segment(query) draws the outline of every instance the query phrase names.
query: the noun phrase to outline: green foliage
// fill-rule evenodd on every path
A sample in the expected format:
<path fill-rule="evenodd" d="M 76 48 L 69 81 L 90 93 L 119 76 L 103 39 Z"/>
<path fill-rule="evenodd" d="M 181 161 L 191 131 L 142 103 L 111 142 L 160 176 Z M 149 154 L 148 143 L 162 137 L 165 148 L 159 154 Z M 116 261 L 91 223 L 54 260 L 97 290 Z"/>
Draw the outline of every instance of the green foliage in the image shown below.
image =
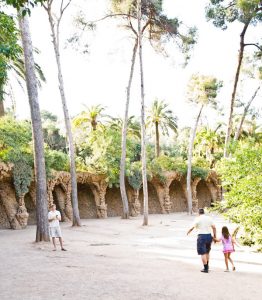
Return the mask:
<path fill-rule="evenodd" d="M 198 167 L 208 169 L 209 167 L 209 163 L 205 158 L 201 157 L 195 156 L 192 160 L 193 165 L 198 166 Z"/>
<path fill-rule="evenodd" d="M 176 158 L 163 155 L 159 157 L 155 158 L 151 161 L 148 162 L 148 167 L 149 173 L 153 173 L 151 174 L 159 178 L 160 180 L 164 181 L 165 179 L 164 172 L 167 171 L 175 171 L 182 175 L 183 176 L 185 176 L 187 172 L 187 166 L 185 161 L 180 157 L 176 157 Z M 192 166 L 192 178 L 196 178 L 198 177 L 202 179 L 206 179 L 209 171 L 208 161 L 207 163 L 204 159 L 199 158 L 194 161 L 194 162 Z"/>
<path fill-rule="evenodd" d="M 140 124 L 136 117 L 134 116 L 130 116 L 127 121 L 127 135 L 131 137 L 137 138 L 139 141 L 141 137 L 140 128 Z M 109 116 L 108 116 L 110 119 L 109 124 L 108 124 L 112 129 L 122 131 L 123 125 L 123 119 L 121 118 L 117 118 Z"/>
<path fill-rule="evenodd" d="M 143 34 L 147 36 L 151 44 L 156 51 L 164 53 L 163 44 L 173 39 L 175 40 L 178 47 L 185 56 L 185 60 L 186 64 L 190 57 L 189 53 L 192 48 L 196 42 L 197 38 L 197 31 L 195 27 L 184 26 L 183 22 L 175 18 L 169 18 L 163 14 L 163 1 L 161 0 L 147 1 L 149 0 L 142 0 L 141 4 L 142 20 L 145 25 Z M 134 18 L 137 18 L 137 1 L 133 0 L 111 0 L 112 8 L 113 13 L 122 15 L 130 15 Z M 127 27 L 130 28 L 130 23 Z"/>
<path fill-rule="evenodd" d="M 216 101 L 217 94 L 219 90 L 222 86 L 222 82 L 211 76 L 206 76 L 197 74 L 193 74 L 190 80 L 188 85 L 187 96 L 188 100 L 194 103 L 201 104 L 199 105 L 204 105 L 211 104 L 215 109 L 217 104 Z"/>
<path fill-rule="evenodd" d="M 139 161 L 135 162 L 134 162 L 130 165 L 128 170 L 127 171 L 127 175 L 126 173 L 128 180 L 129 184 L 136 190 L 138 190 L 141 188 L 142 184 L 142 174 L 141 167 L 142 169 L 141 162 Z"/>
<path fill-rule="evenodd" d="M 39 4 L 41 4 L 47 1 L 47 0 L 12 0 L 2 0 L 0 1 L 8 5 L 12 6 L 17 9 L 20 10 L 20 9 L 22 10 L 22 14 L 25 15 L 27 13 L 31 14 L 30 13 L 30 8 L 32 8 Z"/>
<path fill-rule="evenodd" d="M 222 183 L 226 191 L 225 196 L 226 202 L 221 204 L 225 212 L 224 215 L 234 222 L 241 224 L 245 229 L 245 230 L 248 235 L 251 242 L 261 246 L 262 244 L 262 224 L 261 220 L 262 212 L 262 203 L 261 199 L 262 189 L 262 163 L 261 165 L 262 157 L 262 150 L 261 146 L 248 143 L 243 145 L 236 150 L 234 158 L 225 160 L 222 162 L 219 170 L 222 178 Z"/>
<path fill-rule="evenodd" d="M 18 60 L 22 53 L 22 49 L 19 43 L 19 32 L 13 19 L 13 18 L 0 11 L 0 101 L 2 101 L 4 97 L 4 87 L 7 81 L 7 75 L 8 71 L 11 67 L 13 62 Z"/>
<path fill-rule="evenodd" d="M 207 178 L 208 174 L 208 169 L 206 168 L 200 167 L 193 165 L 192 166 L 191 174 L 192 178 L 200 178 L 204 180 Z"/>
<path fill-rule="evenodd" d="M 81 157 L 78 158 L 77 163 L 77 168 L 80 170 L 85 170 L 90 172 L 102 174 L 106 174 L 110 186 L 114 185 L 119 186 L 119 168 L 120 164 L 121 152 L 121 131 L 117 129 L 110 127 L 98 127 L 98 129 L 90 132 L 88 136 L 83 137 L 83 139 L 81 143 L 77 145 L 78 152 L 81 152 Z M 127 137 L 127 158 L 126 163 L 128 167 L 132 163 L 139 157 L 140 148 L 138 145 L 139 143 L 136 138 Z"/>
<path fill-rule="evenodd" d="M 170 171 L 174 170 L 174 159 L 170 157 L 162 155 L 153 160 L 150 165 L 150 168 L 155 174 L 160 172 L 163 171 Z"/>
<path fill-rule="evenodd" d="M 55 150 L 51 150 L 47 149 L 45 153 L 46 165 L 47 172 L 49 175 L 51 170 L 62 171 L 69 171 L 69 160 L 68 155 L 60 151 Z"/>
<path fill-rule="evenodd" d="M 13 149 L 26 148 L 31 141 L 32 139 L 31 126 L 29 122 L 27 121 L 17 121 L 10 117 L 3 117 L 1 118 L 0 119 L 0 159 L 5 160 L 6 154 L 12 150 Z"/>
<path fill-rule="evenodd" d="M 163 172 L 168 171 L 175 171 L 181 174 L 181 175 L 185 175 L 186 173 L 186 164 L 184 160 L 180 157 L 176 157 L 176 158 L 163 155 L 160 156 L 155 158 L 151 161 L 148 162 L 148 167 L 150 171 L 155 176 L 163 176 Z"/>
<path fill-rule="evenodd" d="M 33 158 L 31 146 L 31 138 L 32 140 L 30 123 L 25 121 L 16 121 L 10 117 L 4 117 L 0 119 L 0 160 L 7 163 L 13 163 L 13 180 L 17 196 L 19 197 L 23 195 L 28 192 L 28 188 L 32 179 Z"/>
<path fill-rule="evenodd" d="M 2 117 L 0 120 L 0 161 L 13 164 L 13 180 L 17 196 L 19 197 L 28 192 L 28 188 L 32 179 L 33 169 L 34 165 L 33 158 L 31 124 L 27 121 L 18 121 L 10 117 Z M 69 167 L 68 156 L 60 151 L 51 150 L 47 145 L 46 148 L 45 154 L 46 158 L 46 169 L 49 176 L 51 173 L 51 169 L 59 171 L 65 170 L 68 171 Z"/>
<path fill-rule="evenodd" d="M 14 164 L 13 171 L 13 180 L 17 196 L 19 197 L 26 194 L 27 193 L 32 179 L 33 171 L 33 159 L 32 153 L 18 152 L 14 152 L 16 153 L 12 153 L 12 157 L 10 154 L 10 161 Z"/>
<path fill-rule="evenodd" d="M 262 20 L 262 16 L 261 9 L 261 0 L 235 0 L 231 1 L 225 0 L 210 0 L 210 4 L 206 7 L 206 14 L 207 20 L 212 20 L 214 25 L 224 30 L 227 29 L 228 23 L 231 23 L 237 20 L 238 21 L 246 24 L 250 22 L 254 24 Z"/>
<path fill-rule="evenodd" d="M 216 129 L 212 130 L 211 128 L 205 127 L 200 128 L 198 132 L 197 130 L 195 141 L 194 139 L 194 152 L 195 158 L 202 159 L 203 163 L 204 163 L 204 167 L 214 168 L 217 162 L 221 159 L 223 155 L 224 139 L 224 134 L 223 132 L 219 132 L 217 131 L 221 125 L 218 125 Z"/>
<path fill-rule="evenodd" d="M 16 26 L 14 19 L 10 16 L 9 16 L 2 12 L 0 12 L 0 58 L 3 56 L 8 59 L 12 59 L 16 58 L 18 54 L 21 54 L 22 50 L 18 43 L 19 41 L 19 31 Z"/>
<path fill-rule="evenodd" d="M 51 150 L 54 150 L 66 152 L 66 139 L 60 132 L 60 130 L 58 126 L 57 116 L 56 116 L 51 113 L 47 111 L 43 111 L 41 112 L 42 124 L 44 138 L 44 142 L 48 145 Z"/>
<path fill-rule="evenodd" d="M 78 115 L 74 118 L 73 123 L 74 127 L 79 127 L 84 126 L 85 128 L 90 130 L 90 129 L 95 131 L 97 129 L 97 125 L 102 122 L 99 120 L 104 116 L 102 113 L 105 108 L 100 105 L 94 105 L 90 107 L 86 107 L 85 105 L 85 111 L 83 111 Z"/>
<path fill-rule="evenodd" d="M 5 86 L 8 81 L 8 71 L 12 71 L 17 78 L 25 80 L 25 66 L 23 58 L 23 50 L 20 44 L 20 32 L 16 26 L 15 20 L 10 16 L 0 11 L 0 101 L 4 100 L 5 91 L 4 90 Z M 38 79 L 38 85 L 41 86 L 41 81 L 45 82 L 45 77 L 41 68 L 38 64 L 35 64 L 35 68 Z M 38 52 L 35 48 L 36 54 Z"/>
<path fill-rule="evenodd" d="M 146 124 L 150 129 L 155 131 L 155 127 L 157 123 L 161 130 L 163 135 L 168 135 L 170 129 L 175 132 L 177 131 L 177 117 L 173 115 L 173 114 L 172 110 L 168 109 L 169 105 L 162 100 L 155 99 L 151 107 L 148 112 L 147 120 Z"/>

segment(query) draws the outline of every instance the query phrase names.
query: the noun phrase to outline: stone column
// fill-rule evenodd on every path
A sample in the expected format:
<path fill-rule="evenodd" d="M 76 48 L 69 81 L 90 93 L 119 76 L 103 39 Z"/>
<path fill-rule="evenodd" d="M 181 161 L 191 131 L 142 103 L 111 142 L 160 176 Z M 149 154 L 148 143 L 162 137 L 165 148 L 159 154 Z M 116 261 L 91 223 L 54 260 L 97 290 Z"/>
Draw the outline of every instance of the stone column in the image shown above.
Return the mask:
<path fill-rule="evenodd" d="M 191 181 L 192 196 L 193 212 L 197 212 L 199 207 L 198 205 L 197 190 L 197 186 L 198 184 L 201 180 L 201 178 L 194 178 L 192 182 Z"/>
<path fill-rule="evenodd" d="M 73 212 L 71 200 L 71 190 L 67 189 L 66 193 L 65 208 L 64 212 L 68 219 L 72 221 L 73 219 Z"/>
<path fill-rule="evenodd" d="M 108 184 L 106 181 L 102 180 L 98 182 L 92 182 L 94 183 L 90 184 L 90 187 L 94 195 L 95 200 L 97 209 L 97 214 L 98 218 L 107 218 L 107 205 L 105 202 L 105 197 Z"/>
<path fill-rule="evenodd" d="M 154 181 L 155 182 L 152 182 L 157 192 L 158 197 L 161 207 L 162 213 L 165 214 L 170 212 L 172 207 L 172 204 L 170 200 L 169 189 L 171 182 L 167 181 L 162 183 Z"/>
<path fill-rule="evenodd" d="M 135 217 L 141 214 L 141 204 L 139 200 L 139 190 L 132 189 L 130 193 L 131 194 L 130 199 L 131 199 L 130 206 L 131 210 L 130 213 L 132 217 Z"/>

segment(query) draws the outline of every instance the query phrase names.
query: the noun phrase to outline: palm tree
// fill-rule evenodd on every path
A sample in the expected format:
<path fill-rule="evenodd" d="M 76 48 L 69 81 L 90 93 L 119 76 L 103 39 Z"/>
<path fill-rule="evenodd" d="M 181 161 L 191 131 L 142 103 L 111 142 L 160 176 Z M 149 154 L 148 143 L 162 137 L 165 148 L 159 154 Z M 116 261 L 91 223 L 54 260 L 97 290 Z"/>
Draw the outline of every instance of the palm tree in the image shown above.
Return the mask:
<path fill-rule="evenodd" d="M 86 110 L 81 112 L 81 113 L 74 118 L 73 122 L 76 127 L 80 125 L 87 124 L 91 126 L 92 131 L 96 131 L 98 124 L 101 123 L 100 118 L 103 116 L 102 111 L 104 111 L 106 109 L 100 105 L 94 105 L 90 107 L 87 107 L 85 104 L 84 106 Z"/>
<path fill-rule="evenodd" d="M 169 135 L 169 129 L 170 129 L 175 132 L 177 132 L 177 118 L 174 116 L 172 111 L 168 109 L 168 104 L 163 101 L 164 100 L 159 101 L 157 98 L 153 103 L 149 111 L 149 114 L 147 118 L 147 126 L 152 127 L 155 132 L 155 153 L 156 157 L 159 157 L 160 153 L 160 137 L 159 130 L 161 130 L 163 135 Z"/>
<path fill-rule="evenodd" d="M 221 86 L 222 86 L 222 82 L 218 81 L 216 78 L 208 76 L 201 76 L 197 74 L 192 76 L 190 81 L 188 85 L 188 100 L 198 105 L 199 109 L 196 119 L 194 127 L 192 128 L 191 135 L 189 143 L 188 158 L 187 181 L 188 210 L 189 214 L 192 214 L 192 201 L 191 180 L 192 158 L 194 141 L 196 134 L 198 123 L 200 119 L 203 108 L 209 104 L 216 108 L 216 99 L 217 93 Z"/>
<path fill-rule="evenodd" d="M 132 136 L 140 140 L 141 138 L 140 123 L 136 120 L 135 116 L 130 116 L 127 121 L 127 135 Z M 111 128 L 117 130 L 117 131 L 121 131 L 123 127 L 123 119 L 121 118 L 110 117 L 111 121 L 110 119 L 109 125 Z"/>
<path fill-rule="evenodd" d="M 14 74 L 19 84 L 22 85 L 20 78 L 22 81 L 26 81 L 25 70 L 25 65 L 23 57 L 23 48 L 19 45 L 20 34 L 12 17 L 9 16 L 2 12 L 0 12 L 0 117 L 5 115 L 4 103 L 5 95 L 6 95 L 5 88 L 8 82 L 10 76 L 10 72 Z M 35 67 L 36 75 L 38 76 L 37 81 L 39 86 L 41 86 L 41 81 L 45 81 L 45 77 L 39 65 L 35 63 Z M 37 54 L 38 50 L 33 49 Z"/>
<path fill-rule="evenodd" d="M 206 127 L 202 128 L 196 135 L 195 142 L 194 142 L 196 150 L 197 148 L 198 150 L 198 155 L 204 157 L 210 164 L 210 168 L 213 168 L 215 164 L 215 154 L 221 154 L 222 156 L 223 144 L 223 140 L 221 137 L 221 133 L 217 133 L 217 131 L 222 125 L 223 124 L 219 124 L 214 131 L 213 129 Z"/>

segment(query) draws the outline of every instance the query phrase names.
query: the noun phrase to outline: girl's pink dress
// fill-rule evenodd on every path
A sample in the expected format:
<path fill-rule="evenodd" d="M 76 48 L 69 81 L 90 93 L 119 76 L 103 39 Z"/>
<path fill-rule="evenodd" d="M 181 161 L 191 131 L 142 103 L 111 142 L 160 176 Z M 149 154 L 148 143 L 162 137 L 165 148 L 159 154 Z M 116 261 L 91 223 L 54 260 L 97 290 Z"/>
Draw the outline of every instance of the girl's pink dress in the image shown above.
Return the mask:
<path fill-rule="evenodd" d="M 235 251 L 234 248 L 233 241 L 232 243 L 232 238 L 230 235 L 228 239 L 226 239 L 222 236 L 221 235 L 221 240 L 223 244 L 223 253 L 231 253 Z"/>

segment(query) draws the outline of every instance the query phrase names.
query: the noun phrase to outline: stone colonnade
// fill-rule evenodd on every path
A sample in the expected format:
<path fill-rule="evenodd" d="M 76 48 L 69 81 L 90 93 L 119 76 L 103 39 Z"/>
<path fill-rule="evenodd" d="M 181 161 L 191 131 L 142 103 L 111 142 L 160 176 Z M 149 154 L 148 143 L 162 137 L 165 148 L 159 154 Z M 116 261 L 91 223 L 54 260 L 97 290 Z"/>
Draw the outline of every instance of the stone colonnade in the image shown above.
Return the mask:
<path fill-rule="evenodd" d="M 122 207 L 120 192 L 118 188 L 110 188 L 104 175 L 96 175 L 84 172 L 77 173 L 79 209 L 81 218 L 103 218 L 121 215 Z M 27 194 L 17 199 L 12 181 L 12 166 L 0 164 L 0 228 L 5 228 L 20 229 L 26 227 L 26 224 L 35 224 L 35 197 L 36 193 L 33 181 Z M 177 172 L 166 172 L 162 178 L 154 177 L 149 183 L 149 213 L 167 213 L 187 211 L 186 188 L 186 179 Z M 67 172 L 55 172 L 47 185 L 48 205 L 55 203 L 60 211 L 62 217 L 62 221 L 70 221 L 72 217 L 71 190 L 70 174 Z M 191 183 L 193 202 L 193 208 L 195 211 L 199 207 L 208 207 L 213 202 L 221 200 L 221 195 L 219 181 L 216 172 L 210 172 L 206 180 L 199 178 L 194 178 Z M 127 184 L 127 191 L 131 216 L 137 216 L 143 212 L 143 193 L 142 189 L 136 190 Z"/>

